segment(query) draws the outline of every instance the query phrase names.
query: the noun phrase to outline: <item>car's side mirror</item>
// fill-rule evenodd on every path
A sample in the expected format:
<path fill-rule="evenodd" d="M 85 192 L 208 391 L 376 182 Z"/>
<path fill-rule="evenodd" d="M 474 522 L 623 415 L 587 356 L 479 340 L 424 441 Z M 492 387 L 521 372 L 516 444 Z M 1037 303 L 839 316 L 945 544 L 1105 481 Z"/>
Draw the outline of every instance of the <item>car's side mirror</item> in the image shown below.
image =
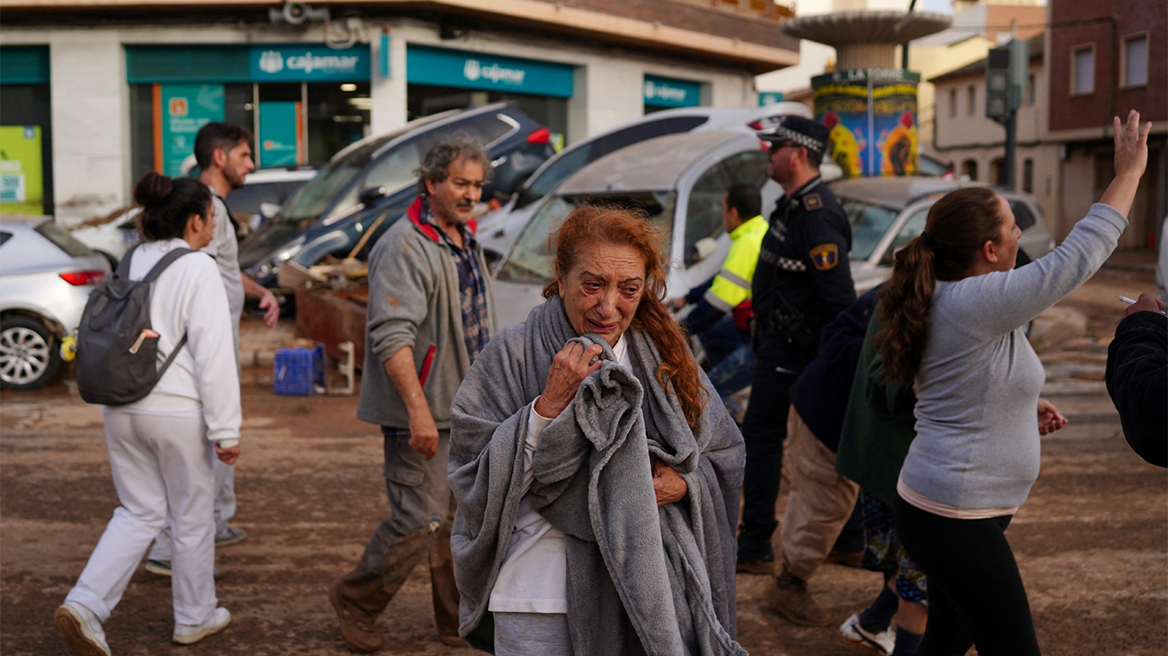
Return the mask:
<path fill-rule="evenodd" d="M 265 202 L 260 204 L 259 209 L 259 213 L 265 220 L 275 218 L 278 214 L 280 209 L 280 205 L 275 203 Z"/>
<path fill-rule="evenodd" d="M 365 206 L 369 206 L 374 201 L 385 196 L 387 193 L 387 188 L 383 186 L 374 187 L 366 189 L 361 192 L 358 199 L 361 204 Z"/>

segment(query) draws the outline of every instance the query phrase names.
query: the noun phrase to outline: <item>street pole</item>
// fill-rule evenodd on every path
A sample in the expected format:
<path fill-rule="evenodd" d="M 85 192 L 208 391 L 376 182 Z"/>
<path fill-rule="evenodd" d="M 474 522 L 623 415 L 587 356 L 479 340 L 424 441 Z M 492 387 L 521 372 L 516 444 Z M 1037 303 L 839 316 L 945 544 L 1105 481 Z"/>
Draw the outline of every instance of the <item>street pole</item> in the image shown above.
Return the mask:
<path fill-rule="evenodd" d="M 909 67 L 909 42 L 905 41 L 902 45 L 902 69 L 907 71 Z M 907 13 L 911 15 L 914 10 L 917 0 L 911 0 Z"/>

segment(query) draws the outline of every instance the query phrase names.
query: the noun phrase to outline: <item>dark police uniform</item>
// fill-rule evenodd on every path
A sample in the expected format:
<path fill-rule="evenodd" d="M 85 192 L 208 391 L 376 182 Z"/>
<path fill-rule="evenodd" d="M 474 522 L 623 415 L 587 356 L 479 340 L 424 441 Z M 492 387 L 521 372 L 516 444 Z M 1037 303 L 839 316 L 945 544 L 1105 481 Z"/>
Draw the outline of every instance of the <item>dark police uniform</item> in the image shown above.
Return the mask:
<path fill-rule="evenodd" d="M 764 238 L 751 289 L 756 317 L 753 335 L 756 364 L 750 399 L 743 425 L 747 455 L 744 485 L 743 527 L 739 540 L 739 564 L 767 566 L 774 560 L 769 541 L 778 523 L 775 516 L 789 406 L 789 389 L 802 369 L 816 357 L 821 328 L 856 300 L 849 264 L 851 229 L 838 201 L 817 176 L 789 196 L 780 198 L 770 218 L 770 229 Z"/>

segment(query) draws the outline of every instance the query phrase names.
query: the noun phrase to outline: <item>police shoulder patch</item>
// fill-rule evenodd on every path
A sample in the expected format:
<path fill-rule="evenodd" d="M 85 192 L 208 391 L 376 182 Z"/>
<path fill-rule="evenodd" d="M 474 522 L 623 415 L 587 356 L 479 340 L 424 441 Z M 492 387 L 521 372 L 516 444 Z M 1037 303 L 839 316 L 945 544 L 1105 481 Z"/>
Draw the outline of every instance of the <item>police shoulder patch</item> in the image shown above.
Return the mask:
<path fill-rule="evenodd" d="M 832 269 L 837 265 L 839 260 L 838 245 L 834 243 L 825 243 L 814 248 L 810 251 L 810 255 L 812 262 L 817 270 L 824 271 Z"/>
<path fill-rule="evenodd" d="M 811 211 L 823 207 L 823 202 L 820 196 L 816 192 L 803 197 L 803 203 L 806 210 Z"/>

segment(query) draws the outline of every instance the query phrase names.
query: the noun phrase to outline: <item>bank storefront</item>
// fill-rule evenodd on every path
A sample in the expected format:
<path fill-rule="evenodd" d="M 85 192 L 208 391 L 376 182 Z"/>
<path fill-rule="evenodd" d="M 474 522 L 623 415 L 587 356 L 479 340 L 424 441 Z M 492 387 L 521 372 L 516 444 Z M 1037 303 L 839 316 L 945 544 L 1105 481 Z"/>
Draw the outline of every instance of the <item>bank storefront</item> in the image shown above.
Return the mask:
<path fill-rule="evenodd" d="M 315 44 L 263 44 L 255 45 L 188 45 L 180 46 L 126 45 L 126 75 L 130 86 L 132 121 L 133 174 L 135 178 L 150 169 L 174 176 L 183 173 L 183 162 L 193 151 L 195 133 L 207 122 L 225 121 L 249 127 L 255 134 L 254 149 L 257 166 L 278 166 L 308 161 L 325 161 L 338 150 L 367 135 L 370 116 L 370 53 L 367 45 L 338 50 Z"/>
<path fill-rule="evenodd" d="M 406 65 L 408 119 L 412 119 L 442 111 L 499 101 L 512 101 L 527 115 L 548 128 L 558 149 L 563 146 L 568 122 L 568 100 L 573 96 L 575 67 L 559 63 L 416 44 L 408 44 Z"/>

